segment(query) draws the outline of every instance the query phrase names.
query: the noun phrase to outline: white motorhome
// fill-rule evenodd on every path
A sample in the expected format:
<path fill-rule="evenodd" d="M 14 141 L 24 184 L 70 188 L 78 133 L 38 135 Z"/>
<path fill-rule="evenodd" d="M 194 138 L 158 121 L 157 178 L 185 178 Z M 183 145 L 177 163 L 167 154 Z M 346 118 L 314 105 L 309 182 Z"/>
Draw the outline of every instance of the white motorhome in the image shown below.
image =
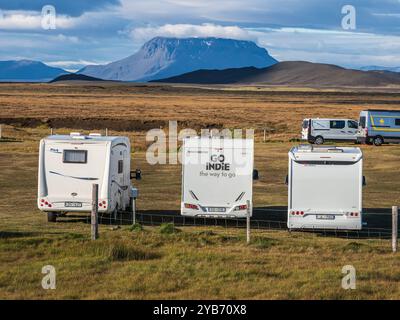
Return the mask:
<path fill-rule="evenodd" d="M 302 139 L 314 144 L 314 143 L 318 145 L 322 144 L 326 141 L 357 141 L 357 136 L 358 122 L 354 120 L 350 119 L 318 119 L 320 118 L 312 119 L 308 118 L 303 120 L 302 129 Z"/>
<path fill-rule="evenodd" d="M 191 137 L 183 139 L 182 154 L 182 185 L 181 214 L 187 216 L 210 217 L 246 217 L 248 208 L 250 210 L 252 206 L 252 192 L 253 178 L 258 179 L 258 172 L 253 169 L 254 140 L 250 139 L 236 139 L 213 137 Z M 246 205 L 249 201 L 250 208 Z"/>
<path fill-rule="evenodd" d="M 38 195 L 37 204 L 39 209 L 47 213 L 48 221 L 55 221 L 58 214 L 75 211 L 82 212 L 90 212 L 92 207 L 92 184 L 99 184 L 98 199 L 98 213 L 116 213 L 133 206 L 137 195 L 137 190 L 131 186 L 130 157 L 130 143 L 128 137 L 108 136 L 102 136 L 98 134 L 82 135 L 78 133 L 72 133 L 68 135 L 52 135 L 40 140 L 38 178 Z M 140 171 L 137 171 L 135 177 L 140 179 Z"/>
<path fill-rule="evenodd" d="M 288 188 L 288 219 L 287 224 L 289 229 L 351 229 L 360 230 L 362 226 L 362 186 L 366 183 L 362 173 L 362 167 L 363 157 L 360 148 L 354 147 L 315 147 L 311 145 L 302 145 L 291 149 L 289 153 L 289 173 L 287 178 Z"/>

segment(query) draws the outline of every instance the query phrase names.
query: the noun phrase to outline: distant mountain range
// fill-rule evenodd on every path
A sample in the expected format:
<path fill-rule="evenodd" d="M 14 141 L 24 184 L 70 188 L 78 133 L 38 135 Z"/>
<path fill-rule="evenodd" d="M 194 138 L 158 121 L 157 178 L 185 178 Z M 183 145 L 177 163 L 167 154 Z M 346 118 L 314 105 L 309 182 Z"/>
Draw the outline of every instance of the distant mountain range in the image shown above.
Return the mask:
<path fill-rule="evenodd" d="M 38 61 L 26 60 L 12 60 L 8 61 L 0 61 L 0 81 L 22 81 L 26 82 L 30 81 L 35 82 L 44 82 L 49 81 L 62 74 L 67 74 L 68 72 L 60 68 L 52 67 Z"/>
<path fill-rule="evenodd" d="M 361 67 L 360 70 L 365 71 L 387 71 L 396 72 L 400 72 L 400 67 L 392 67 L 374 66 L 363 66 L 365 67 Z"/>
<path fill-rule="evenodd" d="M 400 85 L 400 73 L 389 72 L 385 71 L 362 71 L 342 68 L 334 65 L 314 63 L 299 61 L 289 61 L 287 62 L 281 62 L 266 68 L 256 68 L 252 67 L 221 70 L 200 70 L 168 78 L 156 80 L 156 82 L 173 83 L 214 84 L 250 84 L 304 86 L 312 86 L 316 87 L 325 86 L 366 86 L 370 87 L 377 86 Z"/>
<path fill-rule="evenodd" d="M 110 80 L 143 82 L 152 81 L 170 83 L 227 84 L 254 84 L 300 86 L 365 86 L 363 87 L 400 85 L 400 67 L 391 67 L 369 66 L 363 67 L 358 70 L 347 69 L 334 65 L 295 61 L 279 62 L 269 55 L 267 50 L 258 46 L 254 42 L 241 40 L 225 39 L 209 37 L 205 38 L 188 38 L 182 39 L 174 38 L 156 37 L 144 44 L 138 52 L 124 59 L 104 65 L 92 65 L 84 67 L 76 73 L 71 73 L 60 68 L 52 67 L 38 61 L 25 60 L 13 61 L 0 61 L 0 81 L 32 81 L 36 82 L 83 81 L 93 81 Z"/>
<path fill-rule="evenodd" d="M 106 65 L 98 65 L 88 66 L 80 70 L 78 73 L 109 80 L 136 81 L 146 81 L 164 78 L 174 76 L 201 69 L 217 69 L 236 68 L 252 66 L 260 68 L 269 66 L 278 62 L 271 57 L 265 49 L 257 46 L 254 42 L 230 39 L 210 38 L 187 38 L 183 39 L 173 38 L 156 37 L 144 44 L 138 52 L 124 59 L 110 63 Z"/>

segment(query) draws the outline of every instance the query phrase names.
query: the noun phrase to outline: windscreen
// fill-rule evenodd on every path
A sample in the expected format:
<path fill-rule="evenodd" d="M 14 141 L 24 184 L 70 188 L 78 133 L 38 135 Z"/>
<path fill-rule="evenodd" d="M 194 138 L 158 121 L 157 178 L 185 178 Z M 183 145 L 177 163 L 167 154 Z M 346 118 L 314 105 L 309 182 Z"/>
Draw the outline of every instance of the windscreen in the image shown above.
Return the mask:
<path fill-rule="evenodd" d="M 361 166 L 360 162 L 349 164 L 332 164 L 328 165 L 320 164 L 305 164 L 292 161 L 291 202 L 291 209 L 331 211 L 339 210 L 358 210 L 359 209 L 361 183 L 360 182 Z"/>

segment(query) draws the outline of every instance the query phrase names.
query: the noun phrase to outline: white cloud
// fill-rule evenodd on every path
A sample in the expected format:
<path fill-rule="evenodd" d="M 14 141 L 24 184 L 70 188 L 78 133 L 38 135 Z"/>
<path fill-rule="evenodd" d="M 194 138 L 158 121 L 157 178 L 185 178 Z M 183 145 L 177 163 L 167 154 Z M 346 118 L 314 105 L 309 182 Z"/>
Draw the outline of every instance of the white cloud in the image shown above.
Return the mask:
<path fill-rule="evenodd" d="M 0 30 L 9 30 L 13 31 L 20 30 L 42 30 L 42 16 L 40 12 L 28 11 L 3 11 L 3 15 L 0 15 Z M 57 14 L 55 22 L 57 29 L 69 29 L 75 27 L 82 22 L 80 17 L 72 17 L 64 15 Z"/>
<path fill-rule="evenodd" d="M 209 37 L 230 38 L 246 40 L 256 40 L 255 34 L 237 26 L 224 26 L 213 24 L 209 24 L 205 23 L 200 25 L 188 24 L 166 24 L 162 26 L 151 26 L 135 28 L 129 32 L 134 40 L 144 42 L 156 36 L 173 37 L 183 38 L 188 37 Z"/>

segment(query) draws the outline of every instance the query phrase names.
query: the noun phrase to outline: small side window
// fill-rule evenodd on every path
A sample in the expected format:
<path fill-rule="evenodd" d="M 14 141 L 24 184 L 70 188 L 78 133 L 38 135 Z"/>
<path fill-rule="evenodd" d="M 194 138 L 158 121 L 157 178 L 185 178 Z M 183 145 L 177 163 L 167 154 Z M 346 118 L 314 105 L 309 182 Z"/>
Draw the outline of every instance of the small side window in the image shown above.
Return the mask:
<path fill-rule="evenodd" d="M 333 129 L 343 129 L 345 126 L 345 121 L 343 120 L 334 120 L 330 121 L 330 128 Z"/>
<path fill-rule="evenodd" d="M 118 163 L 118 174 L 124 173 L 123 172 L 123 160 L 119 160 Z"/>
<path fill-rule="evenodd" d="M 348 123 L 348 128 L 355 129 L 359 128 L 358 127 L 358 123 L 355 121 L 349 120 Z"/>
<path fill-rule="evenodd" d="M 400 119 L 395 119 L 395 124 L 396 126 L 400 126 Z"/>

